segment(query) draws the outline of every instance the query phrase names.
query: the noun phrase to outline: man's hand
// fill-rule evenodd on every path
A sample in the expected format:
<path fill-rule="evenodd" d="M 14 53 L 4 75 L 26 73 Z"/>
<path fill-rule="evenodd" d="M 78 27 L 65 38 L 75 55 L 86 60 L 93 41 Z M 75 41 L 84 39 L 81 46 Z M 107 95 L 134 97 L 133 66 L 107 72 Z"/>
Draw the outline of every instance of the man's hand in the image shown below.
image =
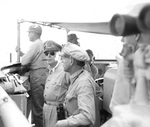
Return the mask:
<path fill-rule="evenodd" d="M 20 56 L 23 56 L 24 54 L 20 49 L 20 47 L 18 46 L 16 46 L 15 51 L 18 52 L 20 51 Z"/>
<path fill-rule="evenodd" d="M 57 121 L 57 122 L 54 127 L 68 127 L 67 120 L 61 120 Z"/>
<path fill-rule="evenodd" d="M 15 51 L 18 52 L 20 51 L 20 47 L 18 46 L 16 46 Z"/>

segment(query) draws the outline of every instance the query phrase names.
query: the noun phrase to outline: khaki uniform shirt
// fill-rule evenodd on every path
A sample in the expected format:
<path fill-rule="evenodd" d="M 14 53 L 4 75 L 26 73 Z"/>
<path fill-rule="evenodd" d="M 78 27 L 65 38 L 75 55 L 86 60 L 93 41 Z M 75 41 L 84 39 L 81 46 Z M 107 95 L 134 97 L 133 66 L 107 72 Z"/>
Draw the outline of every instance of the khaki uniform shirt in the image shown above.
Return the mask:
<path fill-rule="evenodd" d="M 43 44 L 42 40 L 38 39 L 32 43 L 26 54 L 22 57 L 21 64 L 24 65 L 29 65 L 31 70 L 33 70 L 41 68 L 46 68 L 48 66 L 46 61 L 44 61 L 45 57 L 44 53 L 43 52 Z"/>
<path fill-rule="evenodd" d="M 64 100 L 66 93 L 67 89 L 68 91 L 69 81 L 69 73 L 64 72 L 64 70 L 62 64 L 63 63 L 59 63 L 53 68 L 49 68 L 50 72 L 49 71 L 49 75 L 46 81 L 44 93 L 45 102 L 43 109 L 43 117 L 44 123 L 43 121 L 44 127 L 54 127 L 57 121 L 57 104 L 65 102 L 64 101 Z"/>
<path fill-rule="evenodd" d="M 87 71 L 81 69 L 72 75 L 71 75 L 70 79 L 71 83 L 67 92 L 65 100 L 65 105 L 66 109 L 68 112 L 70 116 L 67 119 L 63 120 L 57 122 L 56 126 L 59 127 L 72 127 L 82 125 L 89 125 L 93 123 L 94 125 L 95 119 L 95 104 L 94 100 L 95 90 L 95 83 L 93 79 Z"/>
<path fill-rule="evenodd" d="M 50 73 L 46 81 L 45 87 L 44 94 L 45 101 L 56 101 L 60 102 L 64 101 L 65 94 L 68 88 L 69 84 L 69 73 L 64 72 L 63 68 L 62 63 L 58 63 L 58 65 L 53 69 L 51 69 L 49 73 Z M 52 71 L 54 72 L 51 72 Z"/>

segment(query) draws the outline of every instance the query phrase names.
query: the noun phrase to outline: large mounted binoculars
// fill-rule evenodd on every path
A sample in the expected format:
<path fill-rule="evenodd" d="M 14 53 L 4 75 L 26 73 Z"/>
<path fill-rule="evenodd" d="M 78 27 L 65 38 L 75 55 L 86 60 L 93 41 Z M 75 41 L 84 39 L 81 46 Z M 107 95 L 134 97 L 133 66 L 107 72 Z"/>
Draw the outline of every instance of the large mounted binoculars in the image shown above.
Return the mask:
<path fill-rule="evenodd" d="M 138 15 L 138 16 L 125 15 L 115 14 L 112 18 L 110 22 L 110 30 L 113 35 L 118 36 L 125 36 L 134 34 L 143 33 L 150 33 L 150 4 L 148 5 L 143 6 L 143 7 L 140 11 Z"/>

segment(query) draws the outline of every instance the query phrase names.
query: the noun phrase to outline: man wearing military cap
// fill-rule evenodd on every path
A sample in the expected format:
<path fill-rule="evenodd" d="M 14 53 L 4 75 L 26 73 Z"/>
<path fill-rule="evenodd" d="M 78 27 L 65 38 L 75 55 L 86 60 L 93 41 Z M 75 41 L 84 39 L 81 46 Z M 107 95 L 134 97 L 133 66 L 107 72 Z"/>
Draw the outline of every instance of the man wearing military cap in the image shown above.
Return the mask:
<path fill-rule="evenodd" d="M 56 125 L 57 120 L 63 119 L 65 118 L 65 114 L 63 108 L 63 104 L 65 96 L 65 94 L 68 88 L 69 84 L 69 77 L 70 77 L 69 73 L 66 73 L 63 68 L 62 63 L 59 58 L 60 58 L 59 54 L 62 47 L 57 43 L 51 40 L 49 40 L 44 43 L 44 52 L 46 56 L 46 59 L 49 65 L 48 67 L 49 73 L 48 77 L 46 81 L 44 93 L 44 97 L 45 101 L 43 109 L 43 113 L 44 127 L 54 127 L 55 123 Z"/>
<path fill-rule="evenodd" d="M 28 32 L 33 32 L 37 33 L 42 34 L 42 28 L 38 25 L 31 25 L 29 28 Z"/>
<path fill-rule="evenodd" d="M 33 42 L 30 47 L 26 53 L 22 58 L 21 63 L 24 66 L 28 66 L 28 67 L 30 70 L 29 80 L 30 80 L 31 93 L 30 98 L 31 96 L 31 102 L 32 118 L 32 123 L 35 124 L 35 127 L 43 127 L 43 108 L 44 100 L 43 96 L 44 90 L 44 85 L 47 77 L 46 70 L 47 66 L 48 66 L 46 61 L 42 60 L 45 59 L 45 56 L 43 52 L 43 42 L 40 38 L 42 33 L 42 28 L 38 25 L 31 25 L 29 28 L 28 33 L 29 39 L 32 43 Z"/>
<path fill-rule="evenodd" d="M 69 43 L 63 47 L 61 54 L 61 59 L 63 64 L 64 70 L 69 73 L 70 73 L 70 85 L 67 92 L 64 105 L 68 113 L 68 118 L 64 119 L 66 120 L 61 120 L 56 123 L 55 127 L 75 127 L 73 126 L 80 127 L 84 126 L 88 127 L 93 124 L 94 124 L 95 120 L 95 104 L 94 100 L 95 92 L 95 83 L 93 79 L 87 71 L 83 69 L 84 65 L 85 65 L 85 61 L 89 61 L 89 57 L 85 50 L 81 49 L 82 48 L 74 44 Z"/>

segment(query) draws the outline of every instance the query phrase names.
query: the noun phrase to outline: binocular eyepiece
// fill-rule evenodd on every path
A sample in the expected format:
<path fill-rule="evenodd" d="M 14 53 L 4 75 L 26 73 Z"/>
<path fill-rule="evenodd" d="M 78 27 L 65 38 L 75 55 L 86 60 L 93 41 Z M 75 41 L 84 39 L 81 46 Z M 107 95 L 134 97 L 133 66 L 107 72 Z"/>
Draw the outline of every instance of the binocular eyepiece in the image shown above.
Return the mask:
<path fill-rule="evenodd" d="M 125 15 L 115 14 L 112 18 L 110 22 L 110 30 L 113 35 L 118 36 L 125 36 L 134 34 L 143 33 L 150 33 L 150 5 L 147 5 L 143 7 L 140 12 L 138 16 L 136 17 L 135 17 L 129 15 Z"/>

